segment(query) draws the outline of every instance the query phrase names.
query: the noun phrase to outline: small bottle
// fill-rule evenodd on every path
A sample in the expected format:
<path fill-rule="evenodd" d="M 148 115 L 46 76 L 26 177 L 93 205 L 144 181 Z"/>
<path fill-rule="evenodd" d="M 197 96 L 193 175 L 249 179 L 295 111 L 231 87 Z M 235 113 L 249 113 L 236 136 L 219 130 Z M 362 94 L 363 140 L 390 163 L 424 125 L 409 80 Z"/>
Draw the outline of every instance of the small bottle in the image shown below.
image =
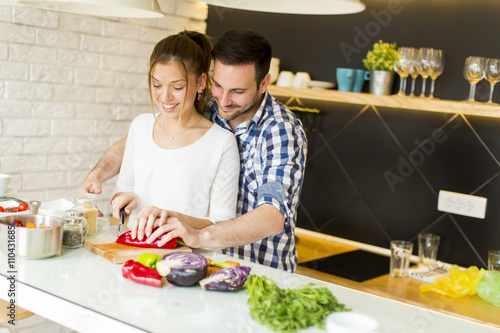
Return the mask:
<path fill-rule="evenodd" d="M 74 208 L 78 209 L 83 210 L 84 214 L 84 218 L 87 220 L 89 228 L 88 235 L 92 235 L 96 233 L 97 229 L 97 219 L 98 211 L 96 205 L 96 195 L 88 193 L 81 193 L 83 194 L 78 194 L 73 197 Z"/>
<path fill-rule="evenodd" d="M 84 213 L 82 210 L 74 209 L 70 209 L 66 211 L 65 222 L 63 229 L 63 246 L 67 248 L 77 248 L 82 246 L 83 244 L 84 233 L 82 221 Z"/>

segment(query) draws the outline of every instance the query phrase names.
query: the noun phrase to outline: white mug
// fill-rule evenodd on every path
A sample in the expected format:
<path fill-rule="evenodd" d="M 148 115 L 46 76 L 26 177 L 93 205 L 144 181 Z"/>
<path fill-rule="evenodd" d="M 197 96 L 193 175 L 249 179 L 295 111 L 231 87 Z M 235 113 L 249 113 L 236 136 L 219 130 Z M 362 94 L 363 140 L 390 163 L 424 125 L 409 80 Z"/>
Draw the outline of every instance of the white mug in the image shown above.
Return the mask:
<path fill-rule="evenodd" d="M 297 72 L 295 76 L 293 81 L 292 86 L 298 88 L 307 88 L 308 86 L 308 84 L 311 80 L 309 73 L 305 72 Z"/>
<path fill-rule="evenodd" d="M 272 58 L 271 61 L 270 65 L 269 74 L 271 74 L 271 79 L 270 83 L 272 84 L 276 82 L 279 74 L 279 67 L 280 59 L 278 58 Z"/>
<path fill-rule="evenodd" d="M 279 73 L 278 79 L 276 84 L 277 86 L 286 87 L 291 87 L 294 80 L 294 75 L 292 72 L 288 71 L 283 71 Z"/>
<path fill-rule="evenodd" d="M 2 194 L 6 192 L 8 188 L 9 182 L 10 184 L 10 179 L 11 179 L 10 175 L 6 174 L 0 174 L 0 194 Z"/>

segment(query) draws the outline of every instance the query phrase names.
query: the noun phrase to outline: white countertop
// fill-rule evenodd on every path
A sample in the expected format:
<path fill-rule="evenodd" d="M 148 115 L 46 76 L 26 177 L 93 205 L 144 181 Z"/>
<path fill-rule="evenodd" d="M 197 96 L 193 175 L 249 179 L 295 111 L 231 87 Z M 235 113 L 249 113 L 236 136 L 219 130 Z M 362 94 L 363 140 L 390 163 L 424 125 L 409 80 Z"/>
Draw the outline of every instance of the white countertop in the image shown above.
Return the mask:
<path fill-rule="evenodd" d="M 123 278 L 121 274 L 121 264 L 115 264 L 82 247 L 78 249 L 65 249 L 60 256 L 37 260 L 18 259 L 16 263 L 16 303 L 21 307 L 80 332 L 171 332 L 229 332 L 274 332 L 250 319 L 247 303 L 247 294 L 242 290 L 234 292 L 203 291 L 199 286 L 189 287 L 178 287 L 168 284 L 158 288 L 142 285 Z M 339 301 L 355 311 L 374 317 L 381 326 L 379 333 L 400 332 L 499 332 L 495 328 L 361 292 L 237 259 L 243 265 L 252 266 L 251 274 L 264 275 L 278 281 L 281 287 L 289 288 L 313 282 L 327 285 Z M 7 294 L 9 287 L 7 263 L 7 255 L 0 251 L 0 298 L 9 301 Z M 110 238 L 116 235 L 117 226 L 102 220 L 99 232 L 94 238 Z M 209 258 L 227 261 L 227 256 L 206 250 L 196 250 Z M 322 332 L 323 330 L 313 327 L 301 332 Z"/>

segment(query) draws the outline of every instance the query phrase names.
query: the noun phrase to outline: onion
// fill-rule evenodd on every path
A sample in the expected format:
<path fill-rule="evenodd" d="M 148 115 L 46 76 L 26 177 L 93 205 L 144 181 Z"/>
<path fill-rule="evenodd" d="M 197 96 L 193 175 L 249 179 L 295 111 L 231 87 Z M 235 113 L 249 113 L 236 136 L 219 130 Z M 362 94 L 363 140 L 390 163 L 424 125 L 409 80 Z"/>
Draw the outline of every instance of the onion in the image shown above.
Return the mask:
<path fill-rule="evenodd" d="M 174 252 L 165 255 L 162 260 L 156 263 L 156 268 L 160 275 L 166 277 L 167 281 L 175 285 L 182 286 L 190 286 L 194 285 L 204 278 L 208 267 L 208 263 L 205 257 L 197 253 L 183 252 Z"/>
<path fill-rule="evenodd" d="M 200 286 L 205 290 L 224 291 L 232 291 L 238 288 L 244 284 L 248 275 L 249 275 L 251 268 L 246 266 L 238 266 L 234 267 L 230 267 L 222 269 L 199 281 Z"/>

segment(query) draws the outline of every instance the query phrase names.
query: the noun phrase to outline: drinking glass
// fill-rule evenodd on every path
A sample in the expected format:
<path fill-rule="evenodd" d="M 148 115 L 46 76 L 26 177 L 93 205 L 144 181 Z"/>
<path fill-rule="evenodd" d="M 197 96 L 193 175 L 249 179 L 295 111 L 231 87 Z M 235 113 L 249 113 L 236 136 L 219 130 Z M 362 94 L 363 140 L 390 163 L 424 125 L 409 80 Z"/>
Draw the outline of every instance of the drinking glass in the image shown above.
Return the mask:
<path fill-rule="evenodd" d="M 475 96 L 476 84 L 484 78 L 485 73 L 485 59 L 482 57 L 477 57 L 473 56 L 467 58 L 465 62 L 464 71 L 464 76 L 470 84 L 470 88 L 468 102 L 475 103 Z"/>
<path fill-rule="evenodd" d="M 423 83 L 422 81 L 422 91 L 420 97 L 425 97 L 426 84 L 426 80 L 429 76 L 431 71 L 430 66 L 430 60 L 432 55 L 433 49 L 429 48 L 420 48 L 418 53 L 417 62 L 417 69 L 418 73 L 422 76 Z"/>
<path fill-rule="evenodd" d="M 399 240 L 395 240 L 390 243 L 391 248 L 390 267 L 390 275 L 394 277 L 399 277 L 403 278 L 407 276 L 410 263 L 410 259 L 413 248 L 413 243 L 405 241 Z"/>
<path fill-rule="evenodd" d="M 418 51 L 415 49 L 413 49 L 413 56 L 412 60 L 410 64 L 409 74 L 412 79 L 410 95 L 410 97 L 415 97 L 414 93 L 415 89 L 415 83 L 417 78 L 419 74 L 417 68 L 417 63 Z"/>
<path fill-rule="evenodd" d="M 499 271 L 500 273 L 500 250 L 490 250 L 488 254 L 488 270 L 493 271 Z"/>
<path fill-rule="evenodd" d="M 430 69 L 431 87 L 429 97 L 431 99 L 435 98 L 434 97 L 435 80 L 443 73 L 444 67 L 444 59 L 443 50 L 433 49 L 430 58 Z"/>
<path fill-rule="evenodd" d="M 494 87 L 500 80 L 500 59 L 487 59 L 486 64 L 485 72 L 485 76 L 487 80 L 490 84 L 491 85 L 489 99 L 487 103 L 490 104 L 495 104 L 497 103 L 493 103 L 492 99 L 493 97 Z"/>
<path fill-rule="evenodd" d="M 394 64 L 394 69 L 400 77 L 400 88 L 398 94 L 400 96 L 405 96 L 406 86 L 406 81 L 409 74 L 414 56 L 414 49 L 407 47 L 398 47 L 396 58 Z"/>
<path fill-rule="evenodd" d="M 435 234 L 429 233 L 420 233 L 418 236 L 418 247 L 419 265 L 426 266 L 431 266 L 436 264 L 437 256 L 440 240 L 440 236 Z"/>

